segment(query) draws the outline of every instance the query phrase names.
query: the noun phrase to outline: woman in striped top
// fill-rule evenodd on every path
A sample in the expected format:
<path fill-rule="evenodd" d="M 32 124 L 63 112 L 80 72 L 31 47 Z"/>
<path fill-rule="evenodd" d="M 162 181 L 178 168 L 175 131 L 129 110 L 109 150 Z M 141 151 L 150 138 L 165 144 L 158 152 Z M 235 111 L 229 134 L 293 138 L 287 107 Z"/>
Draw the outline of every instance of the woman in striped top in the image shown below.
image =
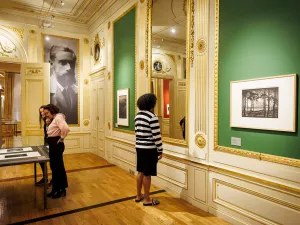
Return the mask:
<path fill-rule="evenodd" d="M 156 104 L 156 96 L 150 93 L 142 96 L 138 99 L 137 104 L 140 111 L 137 114 L 135 118 L 135 129 L 136 141 L 137 163 L 137 169 L 138 173 L 137 178 L 137 195 L 135 201 L 138 202 L 144 200 L 143 206 L 157 205 L 160 204 L 158 200 L 150 198 L 149 194 L 151 183 L 151 176 L 157 176 L 157 164 L 158 160 L 162 158 L 162 152 L 163 152 L 159 121 L 157 117 L 154 113 L 154 108 Z M 142 185 L 144 188 L 144 195 L 141 194 Z"/>

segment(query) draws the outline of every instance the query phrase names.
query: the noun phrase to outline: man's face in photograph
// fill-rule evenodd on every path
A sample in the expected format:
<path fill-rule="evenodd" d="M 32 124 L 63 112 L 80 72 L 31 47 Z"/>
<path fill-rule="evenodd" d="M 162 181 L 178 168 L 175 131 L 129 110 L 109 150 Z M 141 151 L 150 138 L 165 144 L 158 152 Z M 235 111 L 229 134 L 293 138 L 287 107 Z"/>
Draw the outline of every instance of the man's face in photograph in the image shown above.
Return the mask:
<path fill-rule="evenodd" d="M 52 63 L 52 67 L 56 75 L 57 80 L 63 87 L 74 84 L 75 82 L 75 72 L 76 60 L 74 56 L 71 52 L 63 51 L 58 51 L 56 54 L 54 61 Z"/>

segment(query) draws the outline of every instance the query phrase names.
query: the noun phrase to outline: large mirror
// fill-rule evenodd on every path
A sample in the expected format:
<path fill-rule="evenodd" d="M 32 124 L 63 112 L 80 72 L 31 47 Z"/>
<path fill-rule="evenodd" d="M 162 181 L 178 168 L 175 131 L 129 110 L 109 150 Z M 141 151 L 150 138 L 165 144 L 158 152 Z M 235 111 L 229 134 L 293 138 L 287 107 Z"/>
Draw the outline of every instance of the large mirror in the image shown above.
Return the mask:
<path fill-rule="evenodd" d="M 148 66 L 149 90 L 157 96 L 157 104 L 155 108 L 155 112 L 159 119 L 164 142 L 175 144 L 187 145 L 188 129 L 187 130 L 188 102 L 188 94 L 189 86 L 188 82 L 189 74 L 189 56 L 190 18 L 191 0 L 154 0 L 149 2 L 149 8 L 148 17 L 149 24 L 148 31 Z"/>

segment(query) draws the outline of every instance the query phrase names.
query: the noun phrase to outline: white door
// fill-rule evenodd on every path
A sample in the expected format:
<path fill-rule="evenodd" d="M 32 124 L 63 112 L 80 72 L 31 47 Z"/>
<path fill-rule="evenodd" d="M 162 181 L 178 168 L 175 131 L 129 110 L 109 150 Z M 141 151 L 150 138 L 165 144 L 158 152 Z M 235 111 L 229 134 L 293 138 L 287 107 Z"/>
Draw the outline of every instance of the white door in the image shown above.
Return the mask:
<path fill-rule="evenodd" d="M 99 79 L 92 81 L 91 106 L 91 129 L 92 147 L 92 152 L 102 157 L 105 157 L 105 150 L 104 146 L 105 132 L 104 128 L 105 118 L 105 100 L 104 79 Z"/>
<path fill-rule="evenodd" d="M 105 98 L 104 79 L 101 79 L 98 83 L 98 87 L 97 85 L 98 91 L 98 98 L 97 105 L 98 111 L 97 109 L 98 115 L 98 155 L 102 157 L 105 157 L 105 150 L 104 146 L 105 132 L 104 128 L 105 118 Z"/>
<path fill-rule="evenodd" d="M 50 103 L 50 63 L 21 63 L 21 81 L 22 103 L 22 112 L 21 114 L 22 126 L 21 130 L 22 134 L 22 142 L 29 145 L 31 144 L 35 145 L 39 144 L 43 144 L 43 129 L 40 128 L 39 119 L 39 115 L 38 111 L 40 106 L 45 105 Z"/>
<path fill-rule="evenodd" d="M 98 122 L 97 117 L 98 113 L 97 112 L 97 91 L 97 82 L 93 82 L 92 84 L 91 97 L 91 140 L 92 152 L 95 154 L 97 154 L 98 145 L 97 144 L 97 135 L 98 131 L 97 126 L 98 128 L 97 120 Z"/>

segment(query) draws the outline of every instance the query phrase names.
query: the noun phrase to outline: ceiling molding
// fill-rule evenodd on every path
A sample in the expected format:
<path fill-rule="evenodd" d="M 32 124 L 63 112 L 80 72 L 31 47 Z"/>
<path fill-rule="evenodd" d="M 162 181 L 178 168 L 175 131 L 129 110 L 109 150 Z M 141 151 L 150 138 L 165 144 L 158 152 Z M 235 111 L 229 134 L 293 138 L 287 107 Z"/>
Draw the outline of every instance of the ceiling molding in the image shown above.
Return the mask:
<path fill-rule="evenodd" d="M 1 0 L 0 7 L 1 11 L 10 14 L 34 17 L 39 20 L 48 20 L 52 22 L 61 23 L 75 23 L 83 25 L 86 28 L 88 23 L 95 14 L 99 14 L 99 11 L 103 11 L 103 8 L 106 8 L 111 5 L 111 2 L 115 2 L 117 0 L 68 0 L 68 4 L 69 5 L 65 4 L 65 9 L 60 5 L 59 0 L 55 1 L 53 5 L 41 7 L 41 2 L 37 0 L 31 2 L 35 2 L 32 4 L 25 3 L 26 1 L 17 0 L 13 1 L 9 0 Z M 53 14 L 54 18 L 51 19 Z"/>

